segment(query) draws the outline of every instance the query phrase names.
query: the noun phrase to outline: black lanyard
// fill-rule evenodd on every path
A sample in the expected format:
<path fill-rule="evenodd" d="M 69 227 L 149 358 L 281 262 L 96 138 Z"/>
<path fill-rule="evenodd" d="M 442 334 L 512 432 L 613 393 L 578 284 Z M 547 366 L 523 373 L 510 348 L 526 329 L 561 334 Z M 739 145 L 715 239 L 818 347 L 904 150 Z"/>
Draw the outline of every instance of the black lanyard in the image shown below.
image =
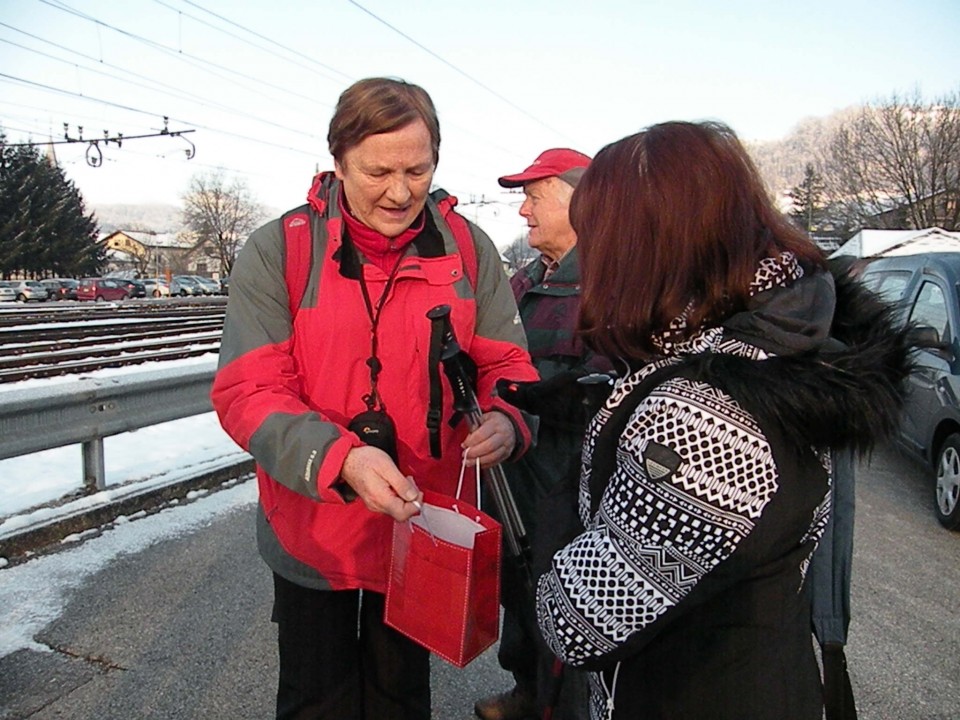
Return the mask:
<path fill-rule="evenodd" d="M 377 382 L 382 366 L 378 356 L 378 338 L 377 331 L 383 308 L 397 275 L 404 255 L 402 251 L 389 275 L 385 286 L 375 308 L 372 304 L 366 284 L 363 264 L 358 261 L 358 273 L 361 290 L 368 316 L 371 322 L 371 355 L 366 362 L 370 369 L 371 387 L 370 393 L 362 397 L 369 411 L 377 409 L 383 412 L 387 412 L 377 389 Z M 359 253 L 354 249 L 359 261 Z"/>

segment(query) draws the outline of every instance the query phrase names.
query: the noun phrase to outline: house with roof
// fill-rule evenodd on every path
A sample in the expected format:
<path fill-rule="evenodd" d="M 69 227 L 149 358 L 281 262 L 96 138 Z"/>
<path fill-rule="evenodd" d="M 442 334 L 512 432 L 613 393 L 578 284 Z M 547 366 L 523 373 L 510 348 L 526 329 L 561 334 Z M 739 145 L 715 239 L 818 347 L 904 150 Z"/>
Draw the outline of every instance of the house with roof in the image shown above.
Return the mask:
<path fill-rule="evenodd" d="M 120 275 L 146 277 L 159 277 L 180 274 L 198 275 L 217 279 L 222 276 L 219 259 L 211 254 L 204 246 L 196 243 L 188 233 L 157 233 L 146 231 L 118 230 L 103 236 L 100 240 L 107 248 L 107 264 L 104 269 L 104 275 Z"/>
<path fill-rule="evenodd" d="M 938 227 L 932 227 L 919 230 L 885 230 L 867 229 L 861 230 L 831 254 L 831 258 L 850 256 L 857 258 L 870 258 L 900 255 L 908 255 L 947 251 L 960 251 L 960 232 L 951 232 Z"/>

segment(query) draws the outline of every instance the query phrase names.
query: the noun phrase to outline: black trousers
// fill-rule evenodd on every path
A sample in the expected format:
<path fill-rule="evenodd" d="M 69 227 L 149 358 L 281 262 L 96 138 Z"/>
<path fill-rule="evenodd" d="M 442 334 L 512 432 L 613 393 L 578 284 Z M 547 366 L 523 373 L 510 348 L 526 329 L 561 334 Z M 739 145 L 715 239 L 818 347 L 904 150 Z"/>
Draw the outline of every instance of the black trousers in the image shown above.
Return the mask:
<path fill-rule="evenodd" d="M 431 710 L 429 652 L 383 623 L 384 595 L 372 592 L 316 590 L 302 587 L 274 574 L 274 595 L 273 621 L 277 623 L 280 666 L 276 720 L 430 720 Z"/>

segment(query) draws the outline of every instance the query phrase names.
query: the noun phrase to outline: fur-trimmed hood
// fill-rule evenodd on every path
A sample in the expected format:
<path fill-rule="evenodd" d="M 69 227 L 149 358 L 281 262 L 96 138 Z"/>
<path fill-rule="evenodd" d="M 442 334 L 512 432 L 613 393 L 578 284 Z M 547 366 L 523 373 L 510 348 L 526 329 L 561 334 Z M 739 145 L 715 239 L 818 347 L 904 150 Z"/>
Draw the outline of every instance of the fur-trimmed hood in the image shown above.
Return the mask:
<path fill-rule="evenodd" d="M 705 353 L 699 371 L 721 379 L 734 396 L 741 394 L 756 399 L 755 409 L 769 419 L 775 419 L 796 442 L 821 448 L 848 449 L 864 455 L 877 443 L 889 438 L 897 431 L 905 389 L 904 382 L 912 368 L 909 328 L 898 322 L 893 308 L 851 276 L 848 265 L 836 265 L 831 272 L 812 272 L 787 287 L 778 287 L 756 295 L 746 311 L 730 318 L 723 325 L 724 335 L 757 347 L 770 356 L 759 359 L 720 352 Z"/>

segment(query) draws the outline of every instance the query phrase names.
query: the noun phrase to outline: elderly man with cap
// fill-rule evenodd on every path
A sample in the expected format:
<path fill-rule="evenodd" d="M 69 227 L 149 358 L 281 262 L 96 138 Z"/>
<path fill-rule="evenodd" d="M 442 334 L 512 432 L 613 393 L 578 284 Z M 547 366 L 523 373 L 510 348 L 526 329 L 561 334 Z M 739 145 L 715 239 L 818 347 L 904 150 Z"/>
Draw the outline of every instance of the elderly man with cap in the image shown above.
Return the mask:
<path fill-rule="evenodd" d="M 512 277 L 511 282 L 526 335 L 530 353 L 541 378 L 540 388 L 550 390 L 550 379 L 571 378 L 592 370 L 610 367 L 602 361 L 597 362 L 578 340 L 575 331 L 579 308 L 580 278 L 576 247 L 577 237 L 568 217 L 570 199 L 579 180 L 590 162 L 590 157 L 568 148 L 547 149 L 524 172 L 499 178 L 499 185 L 508 188 L 522 187 L 526 198 L 518 211 L 528 224 L 528 244 L 541 254 Z M 567 669 L 560 687 L 555 673 L 554 659 L 540 639 L 535 616 L 535 601 L 522 580 L 506 570 L 501 584 L 504 618 L 498 656 L 500 665 L 515 676 L 514 689 L 476 701 L 475 714 L 484 720 L 518 720 L 541 717 L 545 706 L 554 707 L 559 686 L 564 692 L 552 716 L 557 719 L 586 716 L 586 694 L 583 676 Z M 540 413 L 540 428 L 536 445 L 518 462 L 503 466 L 535 554 L 541 533 L 564 534 L 565 528 L 539 528 L 552 517 L 544 518 L 542 502 L 562 481 L 577 478 L 586 416 L 576 408 L 580 400 L 571 398 L 558 404 L 574 407 L 574 413 Z M 570 507 L 575 514 L 576 491 L 568 493 Z"/>

